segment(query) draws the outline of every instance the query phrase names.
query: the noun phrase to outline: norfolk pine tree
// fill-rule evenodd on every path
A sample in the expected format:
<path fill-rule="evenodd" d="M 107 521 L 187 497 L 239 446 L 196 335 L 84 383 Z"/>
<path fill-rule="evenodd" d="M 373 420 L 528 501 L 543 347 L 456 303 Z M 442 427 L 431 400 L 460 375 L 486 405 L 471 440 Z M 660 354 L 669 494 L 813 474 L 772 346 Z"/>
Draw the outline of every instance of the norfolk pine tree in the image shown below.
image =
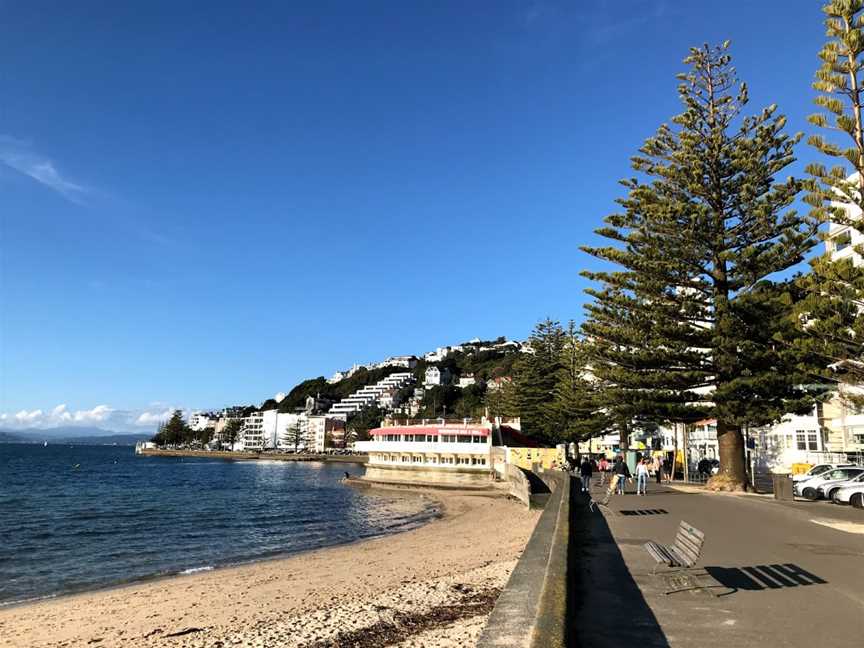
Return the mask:
<path fill-rule="evenodd" d="M 578 443 L 600 435 L 611 428 L 610 408 L 603 406 L 601 386 L 591 373 L 586 344 L 580 337 L 576 324 L 571 319 L 565 332 L 559 368 L 552 399 L 547 408 L 549 419 L 553 421 L 561 439 Z"/>
<path fill-rule="evenodd" d="M 829 169 L 818 163 L 809 164 L 806 171 L 812 176 L 806 201 L 812 206 L 815 220 L 841 227 L 853 226 L 864 204 L 864 98 L 862 86 L 864 71 L 864 5 L 861 0 L 836 0 L 824 6 L 827 41 L 818 55 L 822 61 L 812 88 L 820 92 L 814 102 L 825 111 L 809 116 L 810 123 L 824 130 L 838 134 L 850 144 L 844 148 L 818 135 L 812 135 L 807 141 L 824 155 L 838 162 Z M 830 250 L 810 261 L 811 271 L 798 277 L 796 288 L 800 291 L 794 315 L 802 333 L 794 343 L 821 359 L 821 376 L 843 382 L 864 383 L 864 367 L 861 363 L 864 328 L 859 306 L 864 302 L 864 267 L 856 267 L 851 257 L 833 260 Z"/>
<path fill-rule="evenodd" d="M 716 418 L 721 472 L 711 481 L 714 488 L 740 490 L 746 483 L 742 426 L 766 424 L 787 413 L 812 407 L 812 400 L 800 386 L 805 379 L 793 348 L 773 344 L 771 326 L 782 326 L 783 308 L 791 308 L 786 285 L 774 283 L 767 278 L 800 262 L 815 242 L 814 219 L 789 209 L 801 187 L 796 180 L 777 181 L 774 177 L 793 161 L 793 148 L 799 137 L 784 134 L 785 119 L 771 106 L 754 116 L 740 116 L 748 100 L 746 85 L 739 83 L 725 43 L 718 47 L 692 48 L 685 62 L 690 70 L 680 76 L 679 95 L 685 109 L 644 143 L 631 167 L 645 178 L 622 181 L 628 195 L 619 201 L 624 211 L 608 217 L 598 233 L 614 245 L 582 249 L 620 269 L 582 273 L 602 286 L 586 291 L 593 297 L 583 329 L 590 338 L 597 358 L 594 370 L 618 405 L 645 419 L 690 422 L 707 417 Z"/>
<path fill-rule="evenodd" d="M 514 365 L 514 393 L 523 432 L 531 436 L 549 441 L 559 438 L 559 432 L 554 421 L 549 417 L 549 406 L 553 399 L 564 342 L 564 332 L 559 323 L 548 318 L 536 324 L 529 339 L 530 351 L 521 355 Z"/>

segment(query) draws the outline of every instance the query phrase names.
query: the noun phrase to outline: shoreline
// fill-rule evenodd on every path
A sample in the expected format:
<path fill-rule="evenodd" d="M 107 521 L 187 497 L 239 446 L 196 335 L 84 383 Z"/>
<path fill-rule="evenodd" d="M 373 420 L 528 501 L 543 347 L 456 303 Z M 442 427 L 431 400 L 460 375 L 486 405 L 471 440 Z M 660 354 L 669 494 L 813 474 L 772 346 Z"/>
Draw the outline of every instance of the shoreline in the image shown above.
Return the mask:
<path fill-rule="evenodd" d="M 291 560 L 320 551 L 345 547 L 349 547 L 369 541 L 395 536 L 413 531 L 443 518 L 445 514 L 445 505 L 434 498 L 419 492 L 400 492 L 371 484 L 368 487 L 377 492 L 369 493 L 399 499 L 415 497 L 431 501 L 425 510 L 418 513 L 416 519 L 391 532 L 383 532 L 342 542 L 291 552 L 282 552 L 245 559 L 241 558 L 232 561 L 187 568 L 169 573 L 158 573 L 132 579 L 128 581 L 115 582 L 92 588 L 52 593 L 17 601 L 0 602 L 0 616 L 4 611 L 47 602 L 61 602 L 70 598 L 112 592 L 168 580 L 185 578 L 201 573 L 213 573 L 248 567 L 263 563 Z M 4 627 L 0 618 L 0 628 Z"/>
<path fill-rule="evenodd" d="M 219 641 L 254 646 L 266 645 L 307 646 L 345 632 L 361 633 L 382 628 L 379 613 L 383 606 L 406 618 L 427 619 L 410 626 L 418 631 L 424 627 L 437 634 L 423 639 L 424 645 L 463 645 L 446 643 L 448 633 L 479 635 L 484 619 L 530 536 L 539 514 L 505 498 L 488 498 L 473 493 L 416 489 L 412 494 L 381 488 L 382 495 L 426 497 L 437 505 L 437 517 L 413 529 L 302 552 L 185 574 L 172 574 L 148 580 L 9 605 L 0 608 L 0 646 L 28 646 L 47 648 L 78 646 L 210 646 Z M 471 619 L 454 619 L 444 628 L 438 609 L 464 609 Z M 254 637 L 270 636 L 274 643 L 259 643 Z M 399 625 L 386 624 L 389 633 Z"/>
<path fill-rule="evenodd" d="M 363 454 L 351 455 L 308 454 L 298 453 L 265 453 L 234 451 L 184 450 L 149 448 L 136 452 L 136 456 L 188 457 L 197 458 L 211 458 L 235 461 L 248 461 L 263 460 L 309 462 L 338 463 L 365 464 L 368 460 L 368 455 Z"/>

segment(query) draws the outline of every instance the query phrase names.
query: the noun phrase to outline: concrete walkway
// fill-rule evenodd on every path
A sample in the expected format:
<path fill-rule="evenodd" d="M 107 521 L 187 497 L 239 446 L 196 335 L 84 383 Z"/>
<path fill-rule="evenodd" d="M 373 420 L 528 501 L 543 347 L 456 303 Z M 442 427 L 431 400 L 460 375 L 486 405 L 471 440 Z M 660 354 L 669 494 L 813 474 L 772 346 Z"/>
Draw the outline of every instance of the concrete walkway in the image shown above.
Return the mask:
<path fill-rule="evenodd" d="M 834 648 L 861 648 L 864 644 L 864 534 L 864 512 L 827 503 L 781 502 L 761 497 L 711 494 L 692 489 L 681 490 L 652 484 L 648 496 L 625 495 L 613 497 L 608 508 L 592 513 L 583 510 L 573 538 L 581 562 L 576 631 L 581 646 L 596 648 L 633 645 L 657 647 L 808 646 L 826 643 Z M 694 581 L 666 574 L 662 565 L 655 576 L 650 575 L 655 563 L 641 546 L 649 540 L 671 544 L 682 518 L 707 534 L 703 557 Z M 665 595 L 664 591 L 693 584 L 712 585 L 710 589 Z M 595 498 L 600 499 L 600 488 L 596 487 Z"/>

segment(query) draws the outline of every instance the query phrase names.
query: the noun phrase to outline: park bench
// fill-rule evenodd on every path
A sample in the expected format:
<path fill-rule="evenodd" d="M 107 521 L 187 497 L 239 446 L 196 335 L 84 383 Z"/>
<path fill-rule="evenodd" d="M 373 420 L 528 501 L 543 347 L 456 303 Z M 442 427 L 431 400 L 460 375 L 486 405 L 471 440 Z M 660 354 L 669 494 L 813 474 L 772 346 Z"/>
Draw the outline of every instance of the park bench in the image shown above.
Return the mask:
<path fill-rule="evenodd" d="M 682 519 L 673 545 L 663 545 L 652 541 L 645 544 L 644 548 L 655 561 L 654 574 L 661 563 L 673 568 L 679 568 L 683 571 L 693 568 L 699 560 L 705 540 L 705 534 Z"/>

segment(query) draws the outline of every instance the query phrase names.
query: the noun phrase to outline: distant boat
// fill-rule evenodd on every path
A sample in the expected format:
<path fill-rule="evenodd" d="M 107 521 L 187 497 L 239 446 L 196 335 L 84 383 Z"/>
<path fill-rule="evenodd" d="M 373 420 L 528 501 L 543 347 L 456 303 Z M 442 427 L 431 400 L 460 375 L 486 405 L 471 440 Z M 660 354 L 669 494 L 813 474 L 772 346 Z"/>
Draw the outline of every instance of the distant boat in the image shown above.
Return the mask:
<path fill-rule="evenodd" d="M 48 446 L 48 442 L 46 440 L 43 445 L 43 447 L 47 447 Z"/>

